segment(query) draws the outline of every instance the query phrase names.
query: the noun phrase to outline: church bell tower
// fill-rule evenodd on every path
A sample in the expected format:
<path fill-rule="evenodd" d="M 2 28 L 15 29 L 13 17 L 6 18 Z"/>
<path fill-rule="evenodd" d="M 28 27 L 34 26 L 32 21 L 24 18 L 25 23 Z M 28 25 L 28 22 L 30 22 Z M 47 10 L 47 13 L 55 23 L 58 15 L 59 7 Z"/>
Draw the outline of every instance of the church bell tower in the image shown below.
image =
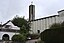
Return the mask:
<path fill-rule="evenodd" d="M 33 3 L 32 1 L 30 6 L 29 4 L 29 21 L 34 20 L 35 20 L 35 5 L 31 4 Z"/>

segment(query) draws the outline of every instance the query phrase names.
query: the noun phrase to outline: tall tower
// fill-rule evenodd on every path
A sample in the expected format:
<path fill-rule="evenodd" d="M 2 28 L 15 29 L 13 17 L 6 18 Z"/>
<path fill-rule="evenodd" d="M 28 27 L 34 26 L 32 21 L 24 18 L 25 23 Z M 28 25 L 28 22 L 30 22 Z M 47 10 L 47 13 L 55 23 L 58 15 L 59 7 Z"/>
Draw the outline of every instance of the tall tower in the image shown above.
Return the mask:
<path fill-rule="evenodd" d="M 31 5 L 29 7 L 29 21 L 36 19 L 35 18 L 35 5 L 32 5 L 33 2 L 31 2 Z"/>

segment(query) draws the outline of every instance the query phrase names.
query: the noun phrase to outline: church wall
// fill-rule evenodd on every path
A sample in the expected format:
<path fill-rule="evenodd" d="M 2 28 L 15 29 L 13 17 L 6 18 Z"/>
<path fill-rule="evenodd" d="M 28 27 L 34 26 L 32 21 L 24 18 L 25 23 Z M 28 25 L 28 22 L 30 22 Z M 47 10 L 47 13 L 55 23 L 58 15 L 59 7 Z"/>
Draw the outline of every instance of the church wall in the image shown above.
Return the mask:
<path fill-rule="evenodd" d="M 33 26 L 33 22 L 31 22 L 30 26 L 30 30 L 32 31 L 29 31 L 32 35 L 33 31 L 32 32 L 33 28 L 32 30 L 33 27 L 32 24 Z"/>
<path fill-rule="evenodd" d="M 58 16 L 56 16 L 56 23 L 60 23 L 60 17 Z"/>
<path fill-rule="evenodd" d="M 34 20 L 34 19 L 32 20 L 34 21 L 28 20 L 31 21 L 31 27 L 32 33 L 38 33 L 38 30 L 41 32 L 45 30 L 45 29 L 49 29 L 50 26 L 55 23 L 62 23 L 64 20 L 64 10 L 60 10 L 62 11 L 58 11 L 58 14 L 60 15 L 55 15 L 51 16 L 38 19 Z M 31 6 L 33 5 L 30 5 L 29 8 L 29 13 L 32 13 L 32 14 L 28 14 L 30 15 L 29 18 L 30 19 L 33 17 L 34 18 L 35 18 L 35 4 L 32 8 Z M 32 15 L 34 12 L 34 15 L 32 17 Z M 33 9 L 33 10 L 32 11 L 32 9 Z"/>
<path fill-rule="evenodd" d="M 44 29 L 44 25 L 42 24 L 44 24 L 44 20 L 41 20 L 41 31 L 40 31 L 41 33 Z"/>
<path fill-rule="evenodd" d="M 40 30 L 41 24 L 40 25 L 40 21 L 39 19 L 37 25 L 38 29 L 36 30 Z"/>
<path fill-rule="evenodd" d="M 49 28 L 52 24 L 52 18 L 49 18 Z"/>
<path fill-rule="evenodd" d="M 33 28 L 34 26 L 33 30 L 36 32 L 36 21 L 33 22 Z"/>
<path fill-rule="evenodd" d="M 60 22 L 63 22 L 64 20 L 64 11 L 62 11 L 58 13 L 60 18 Z"/>
<path fill-rule="evenodd" d="M 41 19 L 38 19 L 34 21 L 30 21 L 32 22 L 31 27 L 33 28 L 31 28 L 33 32 L 34 33 L 38 33 L 38 29 L 40 32 L 40 33 L 46 29 L 49 29 L 50 26 L 55 23 L 59 23 L 59 16 L 54 16 L 45 18 Z"/>
<path fill-rule="evenodd" d="M 43 19 L 43 24 L 42 24 L 44 28 L 42 29 L 45 29 L 45 19 Z"/>
<path fill-rule="evenodd" d="M 37 23 L 35 23 L 36 25 L 35 31 L 37 34 L 38 26 L 38 21 L 34 21 Z"/>
<path fill-rule="evenodd" d="M 55 23 L 55 17 L 52 17 L 52 23 Z"/>
<path fill-rule="evenodd" d="M 49 27 L 49 18 L 47 18 L 46 21 L 46 29 L 50 28 Z"/>
<path fill-rule="evenodd" d="M 35 21 L 31 22 L 31 28 L 32 32 L 31 30 L 32 33 L 36 32 L 36 27 L 35 29 L 36 23 L 34 22 Z"/>
<path fill-rule="evenodd" d="M 31 28 L 33 32 L 34 33 L 38 33 L 38 30 L 40 30 L 40 32 L 44 31 L 45 29 L 49 29 L 50 26 L 55 23 L 62 23 L 64 20 L 64 10 L 62 10 L 57 13 L 60 15 L 55 15 L 51 16 L 38 19 L 31 21 L 32 22 L 31 27 Z"/>

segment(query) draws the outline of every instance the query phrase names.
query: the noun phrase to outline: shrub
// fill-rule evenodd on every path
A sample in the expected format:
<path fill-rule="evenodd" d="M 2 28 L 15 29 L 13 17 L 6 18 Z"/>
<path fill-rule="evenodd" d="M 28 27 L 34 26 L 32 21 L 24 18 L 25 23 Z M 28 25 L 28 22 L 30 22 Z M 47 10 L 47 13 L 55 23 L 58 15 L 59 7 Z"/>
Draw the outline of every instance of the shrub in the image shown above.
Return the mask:
<path fill-rule="evenodd" d="M 19 42 L 25 42 L 26 40 L 26 36 L 19 34 L 20 35 L 15 35 L 12 37 L 12 41 Z"/>
<path fill-rule="evenodd" d="M 61 27 L 61 30 L 60 28 L 58 29 L 59 28 L 55 29 L 47 29 L 40 34 L 41 40 L 46 42 L 47 43 L 53 43 L 64 42 L 64 27 Z"/>

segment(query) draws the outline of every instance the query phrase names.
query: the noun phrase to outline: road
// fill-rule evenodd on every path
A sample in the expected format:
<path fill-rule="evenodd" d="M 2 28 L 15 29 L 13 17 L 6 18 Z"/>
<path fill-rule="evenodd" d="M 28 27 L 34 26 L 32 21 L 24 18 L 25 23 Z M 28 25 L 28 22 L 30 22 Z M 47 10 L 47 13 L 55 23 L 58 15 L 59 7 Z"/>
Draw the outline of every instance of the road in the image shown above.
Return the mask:
<path fill-rule="evenodd" d="M 38 40 L 29 40 L 27 41 L 25 42 L 27 43 L 34 43 Z"/>

